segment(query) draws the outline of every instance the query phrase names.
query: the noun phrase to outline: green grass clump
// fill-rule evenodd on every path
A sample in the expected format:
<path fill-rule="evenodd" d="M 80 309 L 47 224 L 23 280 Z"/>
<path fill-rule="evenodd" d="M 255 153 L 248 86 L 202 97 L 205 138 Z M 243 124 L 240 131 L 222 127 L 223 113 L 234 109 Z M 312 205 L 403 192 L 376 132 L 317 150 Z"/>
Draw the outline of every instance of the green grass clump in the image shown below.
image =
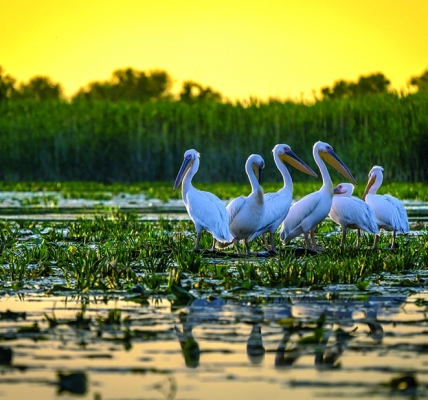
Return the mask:
<path fill-rule="evenodd" d="M 340 249 L 340 234 L 331 221 L 322 222 L 318 232 L 319 244 L 325 248 L 325 252 L 314 255 L 305 255 L 295 249 L 303 246 L 303 238 L 297 238 L 289 245 L 279 244 L 279 255 L 271 257 L 237 257 L 234 249 L 226 250 L 225 257 L 207 257 L 202 253 L 193 251 L 196 232 L 191 221 L 174 221 L 161 219 L 156 222 L 140 221 L 135 213 L 113 213 L 109 216 L 58 222 L 4 221 L 0 222 L 0 275 L 1 287 L 14 289 L 42 287 L 49 291 L 67 291 L 84 292 L 94 290 L 106 292 L 113 290 L 134 291 L 132 296 L 144 299 L 151 294 L 169 295 L 173 285 L 176 292 L 180 281 L 185 285 L 178 291 L 207 290 L 220 295 L 225 291 L 244 291 L 259 287 L 273 288 L 292 287 L 309 287 L 333 284 L 354 284 L 363 290 L 369 281 L 384 273 L 399 274 L 414 270 L 426 269 L 428 265 L 428 234 L 425 230 L 416 235 L 401 235 L 397 237 L 398 248 L 393 251 L 385 249 L 390 245 L 390 235 L 382 234 L 379 245 L 381 250 L 371 251 L 373 237 L 363 236 L 360 250 L 352 248 L 356 241 L 356 234 L 349 231 L 346 249 Z M 204 232 L 201 242 L 202 248 L 210 248 L 212 237 Z M 251 243 L 253 251 L 263 251 L 261 237 Z M 408 281 L 407 286 L 419 283 Z M 175 278 L 172 286 L 171 272 Z"/>

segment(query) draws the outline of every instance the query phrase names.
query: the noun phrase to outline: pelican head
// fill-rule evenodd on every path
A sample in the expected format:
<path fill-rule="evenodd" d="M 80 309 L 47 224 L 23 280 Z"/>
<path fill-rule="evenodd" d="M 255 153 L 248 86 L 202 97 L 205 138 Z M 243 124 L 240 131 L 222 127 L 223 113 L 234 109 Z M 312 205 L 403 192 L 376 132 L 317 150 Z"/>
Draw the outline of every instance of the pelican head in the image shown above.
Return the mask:
<path fill-rule="evenodd" d="M 302 160 L 294 153 L 289 145 L 283 144 L 279 144 L 274 147 L 272 151 L 277 154 L 281 161 L 285 163 L 286 162 L 292 166 L 300 171 L 318 178 L 318 175 Z"/>
<path fill-rule="evenodd" d="M 363 199 L 364 201 L 368 193 L 370 193 L 375 194 L 378 189 L 381 185 L 383 181 L 383 167 L 379 166 L 373 166 L 368 175 L 368 182 L 363 195 Z"/>
<path fill-rule="evenodd" d="M 264 169 L 265 165 L 263 158 L 259 155 L 257 154 L 253 154 L 248 157 L 246 164 L 246 170 L 252 169 L 254 173 L 259 184 L 261 184 L 261 180 L 262 170 Z"/>
<path fill-rule="evenodd" d="M 343 195 L 343 197 L 347 197 L 351 196 L 354 190 L 354 185 L 353 185 L 349 183 L 339 183 L 334 189 L 333 193 L 336 195 Z"/>
<path fill-rule="evenodd" d="M 333 149 L 332 146 L 324 142 L 319 141 L 315 143 L 313 148 L 314 158 L 316 154 L 317 154 L 334 168 L 345 177 L 347 178 L 357 186 L 357 182 L 351 173 L 348 168 L 343 162 L 336 154 Z"/>
<path fill-rule="evenodd" d="M 200 156 L 200 153 L 194 149 L 188 149 L 184 154 L 184 159 L 179 171 L 175 180 L 173 189 L 174 191 L 177 189 L 186 173 L 196 160 L 198 160 Z"/>

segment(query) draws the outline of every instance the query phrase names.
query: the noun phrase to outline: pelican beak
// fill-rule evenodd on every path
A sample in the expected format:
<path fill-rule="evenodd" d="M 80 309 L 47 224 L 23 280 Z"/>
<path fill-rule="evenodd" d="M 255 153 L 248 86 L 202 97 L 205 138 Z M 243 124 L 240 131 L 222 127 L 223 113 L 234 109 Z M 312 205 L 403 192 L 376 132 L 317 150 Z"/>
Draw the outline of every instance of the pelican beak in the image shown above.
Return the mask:
<path fill-rule="evenodd" d="M 264 167 L 264 164 L 260 165 L 259 165 L 256 163 L 254 163 L 252 167 L 255 175 L 260 185 L 262 181 L 262 171 Z"/>
<path fill-rule="evenodd" d="M 340 159 L 332 149 L 328 151 L 320 153 L 321 157 L 340 173 L 345 177 L 349 179 L 350 181 L 356 185 L 357 185 L 357 183 L 355 179 L 351 173 L 348 168 Z"/>
<path fill-rule="evenodd" d="M 315 177 L 318 177 L 318 175 L 301 159 L 292 151 L 287 151 L 287 153 L 283 154 L 282 153 L 279 157 L 283 162 L 287 162 L 288 163 L 295 168 L 302 172 Z"/>
<path fill-rule="evenodd" d="M 173 189 L 174 191 L 177 189 L 181 182 L 185 174 L 190 167 L 191 167 L 192 163 L 191 161 L 192 161 L 191 157 L 186 157 L 183 162 L 182 164 L 175 180 Z"/>
<path fill-rule="evenodd" d="M 335 187 L 333 191 L 333 194 L 341 194 L 346 193 L 342 191 L 337 187 Z"/>
<path fill-rule="evenodd" d="M 376 181 L 376 177 L 374 176 L 370 176 L 367 185 L 363 194 L 362 198 L 365 202 L 365 199 L 371 187 L 375 182 Z"/>
<path fill-rule="evenodd" d="M 258 179 L 258 181 L 261 186 L 262 180 L 262 176 L 263 166 L 260 166 L 258 169 L 258 175 L 257 173 Z"/>

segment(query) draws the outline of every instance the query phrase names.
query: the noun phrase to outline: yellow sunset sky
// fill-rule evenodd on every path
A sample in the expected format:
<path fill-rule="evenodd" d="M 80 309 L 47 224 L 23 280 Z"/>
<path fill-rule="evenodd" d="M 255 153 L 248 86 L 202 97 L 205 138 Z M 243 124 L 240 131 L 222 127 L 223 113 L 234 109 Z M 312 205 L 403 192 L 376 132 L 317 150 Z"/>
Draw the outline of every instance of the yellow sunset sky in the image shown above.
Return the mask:
<path fill-rule="evenodd" d="M 175 93 L 179 90 L 183 80 L 192 80 L 217 90 L 230 99 L 246 99 L 252 96 L 262 99 L 273 97 L 284 99 L 312 98 L 312 91 L 331 85 L 339 79 L 356 81 L 359 76 L 380 72 L 390 79 L 394 88 L 406 90 L 409 77 L 421 75 L 428 67 L 428 0 L 161 0 L 152 1 L 142 0 L 0 0 L 0 64 L 8 74 L 24 82 L 37 75 L 48 76 L 63 86 L 68 96 L 93 80 L 107 80 L 115 69 L 130 67 L 144 71 L 159 69 L 167 71 L 175 81 Z"/>

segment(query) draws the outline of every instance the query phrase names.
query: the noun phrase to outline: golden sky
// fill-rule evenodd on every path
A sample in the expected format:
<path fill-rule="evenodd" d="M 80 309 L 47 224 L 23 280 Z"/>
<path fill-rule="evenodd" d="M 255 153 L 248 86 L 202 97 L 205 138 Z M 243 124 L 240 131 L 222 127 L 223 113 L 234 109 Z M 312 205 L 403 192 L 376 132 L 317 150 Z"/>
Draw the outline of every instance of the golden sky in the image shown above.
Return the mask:
<path fill-rule="evenodd" d="M 246 99 L 253 96 L 263 99 L 273 97 L 298 99 L 302 95 L 312 99 L 312 90 L 318 91 L 323 86 L 331 86 L 337 79 L 356 80 L 361 75 L 383 72 L 396 89 L 405 89 L 410 76 L 420 76 L 428 66 L 428 0 L 143 0 L 0 0 L 0 65 L 11 75 L 21 81 L 27 81 L 37 75 L 49 76 L 64 87 L 68 96 L 91 81 L 108 79 L 114 69 L 130 67 L 144 71 L 155 69 L 165 70 L 175 79 L 177 92 L 183 80 L 192 80 L 211 87 L 231 99 Z"/>

